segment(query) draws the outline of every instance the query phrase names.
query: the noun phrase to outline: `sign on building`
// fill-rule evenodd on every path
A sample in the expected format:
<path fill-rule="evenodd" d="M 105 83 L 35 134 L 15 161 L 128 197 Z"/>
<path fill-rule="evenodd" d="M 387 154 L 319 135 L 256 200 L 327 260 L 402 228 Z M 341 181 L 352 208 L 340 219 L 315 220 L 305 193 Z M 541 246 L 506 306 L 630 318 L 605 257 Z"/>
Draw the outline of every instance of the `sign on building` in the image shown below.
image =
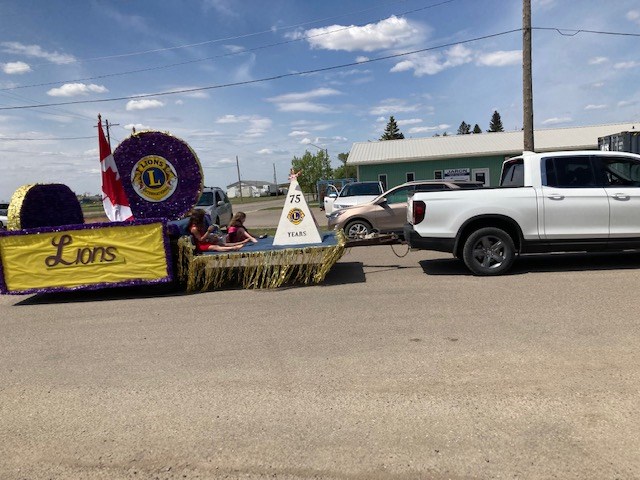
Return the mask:
<path fill-rule="evenodd" d="M 444 173 L 443 178 L 445 181 L 450 180 L 462 180 L 469 181 L 471 178 L 471 173 L 470 168 L 456 168 L 452 169 L 444 169 L 443 173 Z"/>

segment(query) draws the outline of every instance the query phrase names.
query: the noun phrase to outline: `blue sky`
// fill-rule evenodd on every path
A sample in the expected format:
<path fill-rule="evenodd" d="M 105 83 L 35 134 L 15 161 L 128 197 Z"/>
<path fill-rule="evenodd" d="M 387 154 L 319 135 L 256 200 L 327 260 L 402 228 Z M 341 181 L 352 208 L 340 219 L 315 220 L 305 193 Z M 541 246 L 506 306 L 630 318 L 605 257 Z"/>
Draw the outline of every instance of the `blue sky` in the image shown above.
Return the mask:
<path fill-rule="evenodd" d="M 131 133 L 131 128 L 167 131 L 191 144 L 203 165 L 206 185 L 224 186 L 237 180 L 236 155 L 243 180 L 262 180 L 285 179 L 293 157 L 326 148 L 335 167 L 338 153 L 348 152 L 353 143 L 378 139 L 392 114 L 407 139 L 455 132 L 462 121 L 487 129 L 493 110 L 499 111 L 506 131 L 522 128 L 521 32 L 503 33 L 522 26 L 522 6 L 518 0 L 406 0 L 402 1 L 326 0 L 286 0 L 82 1 L 0 0 L 0 200 L 9 200 L 15 188 L 28 183 L 66 183 L 77 193 L 101 191 L 95 122 L 98 113 L 115 125 L 111 131 L 113 149 Z M 640 121 L 640 36 L 609 35 L 570 31 L 585 30 L 640 34 L 640 6 L 636 0 L 608 2 L 585 0 L 533 0 L 533 26 L 566 29 L 533 31 L 534 125 L 539 128 Z M 181 91 L 191 92 L 90 103 L 99 100 Z M 34 105 L 87 102 L 53 106 Z"/>

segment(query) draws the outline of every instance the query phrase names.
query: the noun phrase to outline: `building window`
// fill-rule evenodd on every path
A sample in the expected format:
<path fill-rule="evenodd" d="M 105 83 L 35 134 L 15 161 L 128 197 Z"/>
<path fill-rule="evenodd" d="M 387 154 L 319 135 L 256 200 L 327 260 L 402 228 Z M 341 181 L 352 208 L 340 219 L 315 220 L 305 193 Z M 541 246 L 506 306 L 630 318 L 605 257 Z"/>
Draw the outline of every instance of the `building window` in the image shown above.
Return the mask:
<path fill-rule="evenodd" d="M 385 174 L 379 174 L 378 176 L 378 180 L 382 183 L 383 192 L 387 190 L 387 175 Z"/>
<path fill-rule="evenodd" d="M 411 182 L 415 180 L 415 176 L 414 172 L 409 172 L 407 173 L 406 174 L 406 182 Z"/>
<path fill-rule="evenodd" d="M 443 171 L 441 170 L 435 170 L 434 173 L 434 177 L 432 177 L 436 180 L 442 180 L 443 176 Z"/>

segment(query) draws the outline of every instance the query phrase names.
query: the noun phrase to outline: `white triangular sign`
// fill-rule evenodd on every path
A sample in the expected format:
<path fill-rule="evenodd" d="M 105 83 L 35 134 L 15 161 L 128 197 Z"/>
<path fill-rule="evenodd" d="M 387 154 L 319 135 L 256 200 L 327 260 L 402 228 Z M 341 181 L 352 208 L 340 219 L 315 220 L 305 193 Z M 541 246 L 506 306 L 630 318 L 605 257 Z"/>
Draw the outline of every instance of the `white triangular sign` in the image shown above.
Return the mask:
<path fill-rule="evenodd" d="M 283 209 L 273 243 L 273 245 L 293 245 L 321 243 L 322 242 L 315 219 L 311 213 L 297 180 L 294 177 L 291 181 L 286 197 Z"/>

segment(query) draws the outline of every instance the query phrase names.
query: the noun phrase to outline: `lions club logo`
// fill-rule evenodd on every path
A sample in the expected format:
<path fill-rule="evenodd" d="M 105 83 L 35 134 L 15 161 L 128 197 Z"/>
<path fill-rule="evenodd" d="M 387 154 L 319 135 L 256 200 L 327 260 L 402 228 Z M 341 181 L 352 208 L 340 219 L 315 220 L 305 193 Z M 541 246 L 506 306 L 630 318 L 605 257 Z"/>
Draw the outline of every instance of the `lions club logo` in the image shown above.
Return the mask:
<path fill-rule="evenodd" d="M 295 225 L 299 225 L 302 221 L 304 217 L 304 213 L 301 209 L 297 208 L 292 208 L 288 213 L 287 217 L 289 221 Z"/>
<path fill-rule="evenodd" d="M 131 178 L 132 185 L 137 194 L 144 199 L 151 202 L 162 202 L 171 196 L 174 192 L 177 186 L 177 175 L 173 165 L 164 158 L 156 155 L 149 155 L 140 159 L 135 165 L 132 171 Z"/>

